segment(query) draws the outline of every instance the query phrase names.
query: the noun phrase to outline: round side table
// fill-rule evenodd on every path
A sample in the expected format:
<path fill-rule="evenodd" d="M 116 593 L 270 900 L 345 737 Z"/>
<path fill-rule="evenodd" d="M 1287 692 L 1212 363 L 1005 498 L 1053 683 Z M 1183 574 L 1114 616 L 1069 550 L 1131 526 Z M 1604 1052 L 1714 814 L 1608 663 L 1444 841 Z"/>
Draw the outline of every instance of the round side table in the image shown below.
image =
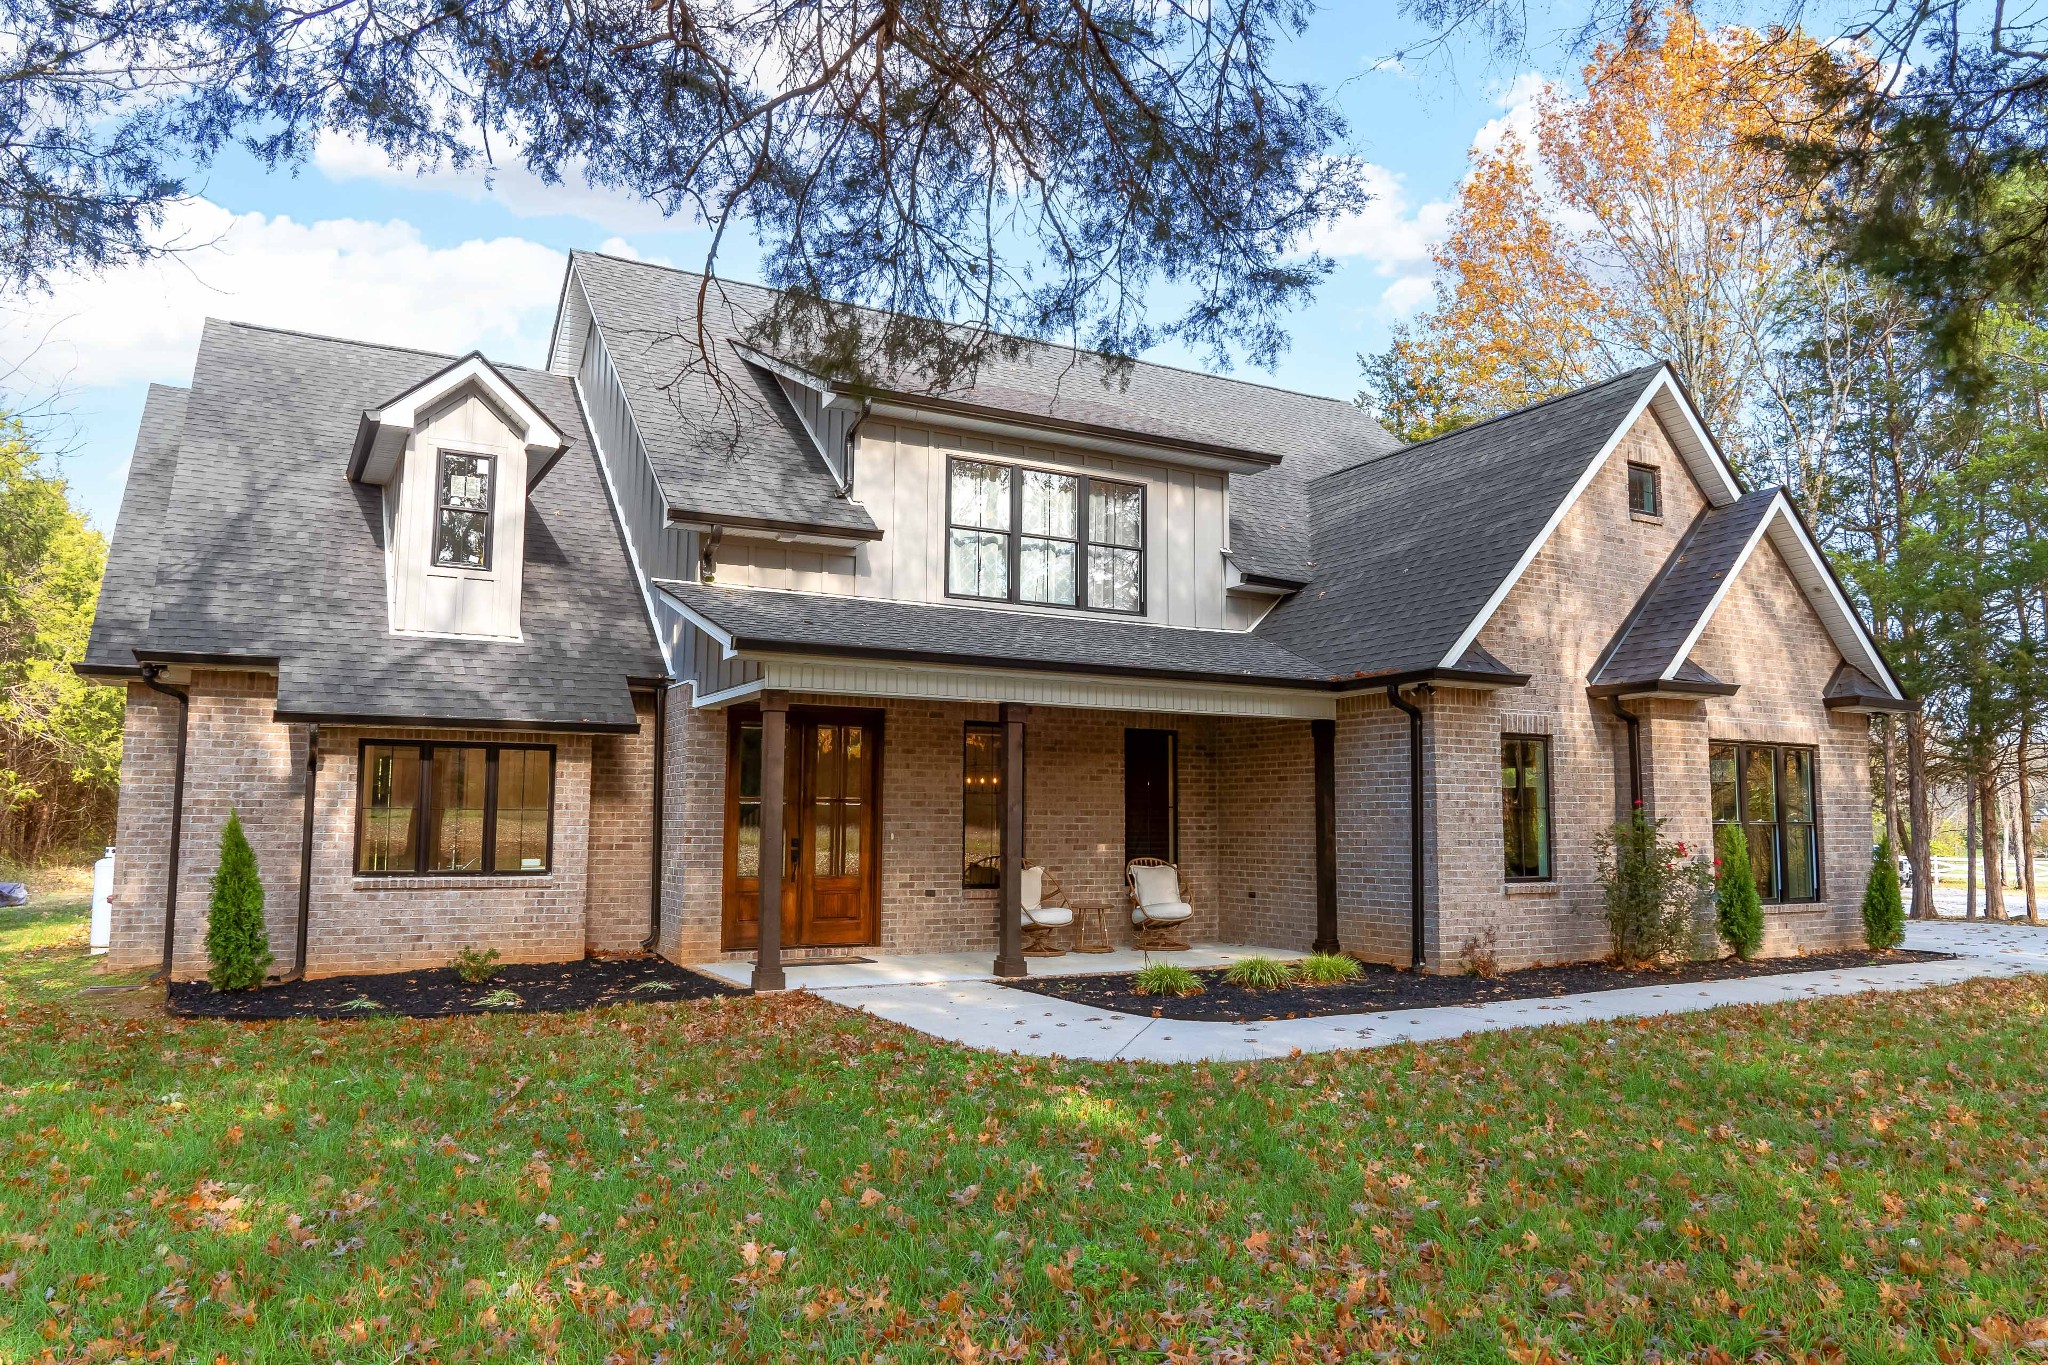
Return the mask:
<path fill-rule="evenodd" d="M 1101 905 L 1077 906 L 1072 952 L 1100 954 L 1115 951 L 1107 928 L 1108 908 Z"/>

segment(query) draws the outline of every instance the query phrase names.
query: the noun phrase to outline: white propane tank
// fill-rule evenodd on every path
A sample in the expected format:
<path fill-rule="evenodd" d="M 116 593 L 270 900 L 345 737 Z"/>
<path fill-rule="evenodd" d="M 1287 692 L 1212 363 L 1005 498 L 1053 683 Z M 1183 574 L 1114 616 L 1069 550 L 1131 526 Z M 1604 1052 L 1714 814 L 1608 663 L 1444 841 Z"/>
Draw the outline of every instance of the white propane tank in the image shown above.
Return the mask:
<path fill-rule="evenodd" d="M 105 849 L 105 855 L 94 863 L 90 926 L 90 950 L 96 954 L 107 952 L 111 941 L 111 902 L 115 849 L 110 846 Z"/>

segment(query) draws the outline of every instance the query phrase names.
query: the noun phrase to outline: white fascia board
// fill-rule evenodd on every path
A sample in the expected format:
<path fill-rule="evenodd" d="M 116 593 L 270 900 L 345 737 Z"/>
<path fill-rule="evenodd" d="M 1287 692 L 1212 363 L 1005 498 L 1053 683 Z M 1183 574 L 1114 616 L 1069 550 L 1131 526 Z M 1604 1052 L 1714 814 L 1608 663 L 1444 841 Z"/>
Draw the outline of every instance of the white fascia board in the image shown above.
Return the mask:
<path fill-rule="evenodd" d="M 1822 552 L 1787 503 L 1782 518 L 1774 519 L 1772 540 L 1786 560 L 1840 652 L 1896 700 L 1905 701 L 1905 696 L 1853 605 L 1846 599 Z"/>
<path fill-rule="evenodd" d="M 1742 495 L 1741 485 L 1670 368 L 1667 364 L 1653 385 L 1652 396 L 1656 412 L 1689 470 L 1705 492 L 1711 505 L 1724 506 L 1734 502 Z"/>
<path fill-rule="evenodd" d="M 656 582 L 656 589 L 670 606 L 674 610 L 693 626 L 720 644 L 723 658 L 730 659 L 736 656 L 735 640 L 731 633 L 690 607 L 679 598 Z"/>
<path fill-rule="evenodd" d="M 1681 668 L 1728 593 L 1747 565 L 1757 546 L 1778 518 L 1789 513 L 1781 489 L 1756 525 L 1729 570 L 1725 573 L 1705 608 L 1699 615 L 1687 637 L 1676 650 L 1660 678 L 1667 681 L 1673 679 Z"/>
<path fill-rule="evenodd" d="M 760 679 L 716 692 L 699 694 L 697 681 L 691 678 L 688 682 L 693 709 L 722 707 L 754 697 L 767 689 L 766 679 Z"/>
<path fill-rule="evenodd" d="M 1477 637 L 1542 550 L 1618 446 L 1659 392 L 1661 373 L 1659 379 L 1646 384 L 1643 392 L 1625 417 L 1591 460 L 1507 575 L 1436 666 L 1447 669 L 1454 668 L 1476 641 Z"/>
<path fill-rule="evenodd" d="M 545 459 L 562 451 L 568 439 L 479 353 L 471 353 L 380 407 L 364 411 L 364 421 L 372 427 L 394 432 L 411 432 L 418 426 L 422 412 L 467 386 L 475 386 L 514 427 L 531 458 Z M 361 476 L 366 482 L 387 483 L 395 470 L 364 465 Z"/>

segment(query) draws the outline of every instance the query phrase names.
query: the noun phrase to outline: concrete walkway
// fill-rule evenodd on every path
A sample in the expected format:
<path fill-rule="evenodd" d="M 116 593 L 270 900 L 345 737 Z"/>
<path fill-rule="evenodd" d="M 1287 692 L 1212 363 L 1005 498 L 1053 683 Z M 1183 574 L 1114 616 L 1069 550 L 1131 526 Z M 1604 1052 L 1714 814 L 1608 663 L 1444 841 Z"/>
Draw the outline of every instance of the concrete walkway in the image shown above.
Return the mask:
<path fill-rule="evenodd" d="M 1553 998 L 1240 1024 L 1149 1018 L 1092 1008 L 1002 986 L 986 979 L 822 988 L 818 995 L 945 1040 L 987 1050 L 1082 1059 L 1160 1061 L 1239 1060 L 1458 1037 L 1471 1033 L 1552 1024 L 1683 1013 L 1736 1004 L 1767 1004 L 1800 999 L 1953 984 L 1980 977 L 2048 973 L 2048 929 L 1978 922 L 1909 923 L 1906 947 L 1958 954 L 1957 960 L 1615 990 Z"/>
<path fill-rule="evenodd" d="M 960 953 L 867 953 L 848 950 L 868 961 L 820 964 L 785 958 L 783 966 L 788 987 L 823 992 L 846 987 L 898 986 L 981 981 L 990 978 L 994 955 L 988 950 Z M 1027 974 L 1034 977 L 1134 972 L 1153 959 L 1136 949 L 1118 948 L 1105 953 L 1069 953 L 1055 957 L 1026 957 Z M 1222 967 L 1249 956 L 1300 958 L 1300 952 L 1237 944 L 1202 943 L 1171 955 L 1171 961 L 1190 968 Z M 753 967 L 751 960 L 725 960 L 692 964 L 693 969 L 741 987 L 750 986 Z"/>

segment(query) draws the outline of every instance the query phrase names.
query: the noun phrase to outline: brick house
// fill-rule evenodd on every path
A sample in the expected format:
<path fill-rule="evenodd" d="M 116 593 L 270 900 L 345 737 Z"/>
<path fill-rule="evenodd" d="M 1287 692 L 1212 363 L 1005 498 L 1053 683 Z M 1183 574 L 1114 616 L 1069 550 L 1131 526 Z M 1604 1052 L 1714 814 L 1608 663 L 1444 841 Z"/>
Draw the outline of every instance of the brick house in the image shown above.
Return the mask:
<path fill-rule="evenodd" d="M 1144 363 L 1112 375 L 1091 357 L 1040 345 L 988 361 L 966 387 L 840 386 L 748 343 L 767 293 L 721 283 L 712 296 L 722 389 L 667 332 L 692 305 L 696 276 L 581 252 L 570 260 L 547 371 L 210 321 L 187 389 L 151 390 L 83 673 L 127 691 L 112 961 L 202 975 L 206 886 L 228 809 L 239 808 L 259 858 L 280 969 L 310 975 L 440 965 L 468 945 L 531 961 L 651 947 L 679 961 L 758 957 L 761 985 L 780 983 L 780 961 L 863 949 L 988 949 L 1014 971 L 1020 871 L 1028 858 L 1127 934 L 1126 860 L 1151 855 L 1179 865 L 1195 937 L 1299 949 L 1314 945 L 1445 971 L 1482 946 L 1509 967 L 1606 953 L 1595 838 L 1638 801 L 1696 847 L 1724 820 L 1746 829 L 1768 903 L 1767 952 L 1851 944 L 1871 852 L 1868 717 L 1908 703 L 1784 492 L 1741 487 L 1668 368 L 1656 365 L 1420 444 L 1403 445 L 1349 404 Z"/>

